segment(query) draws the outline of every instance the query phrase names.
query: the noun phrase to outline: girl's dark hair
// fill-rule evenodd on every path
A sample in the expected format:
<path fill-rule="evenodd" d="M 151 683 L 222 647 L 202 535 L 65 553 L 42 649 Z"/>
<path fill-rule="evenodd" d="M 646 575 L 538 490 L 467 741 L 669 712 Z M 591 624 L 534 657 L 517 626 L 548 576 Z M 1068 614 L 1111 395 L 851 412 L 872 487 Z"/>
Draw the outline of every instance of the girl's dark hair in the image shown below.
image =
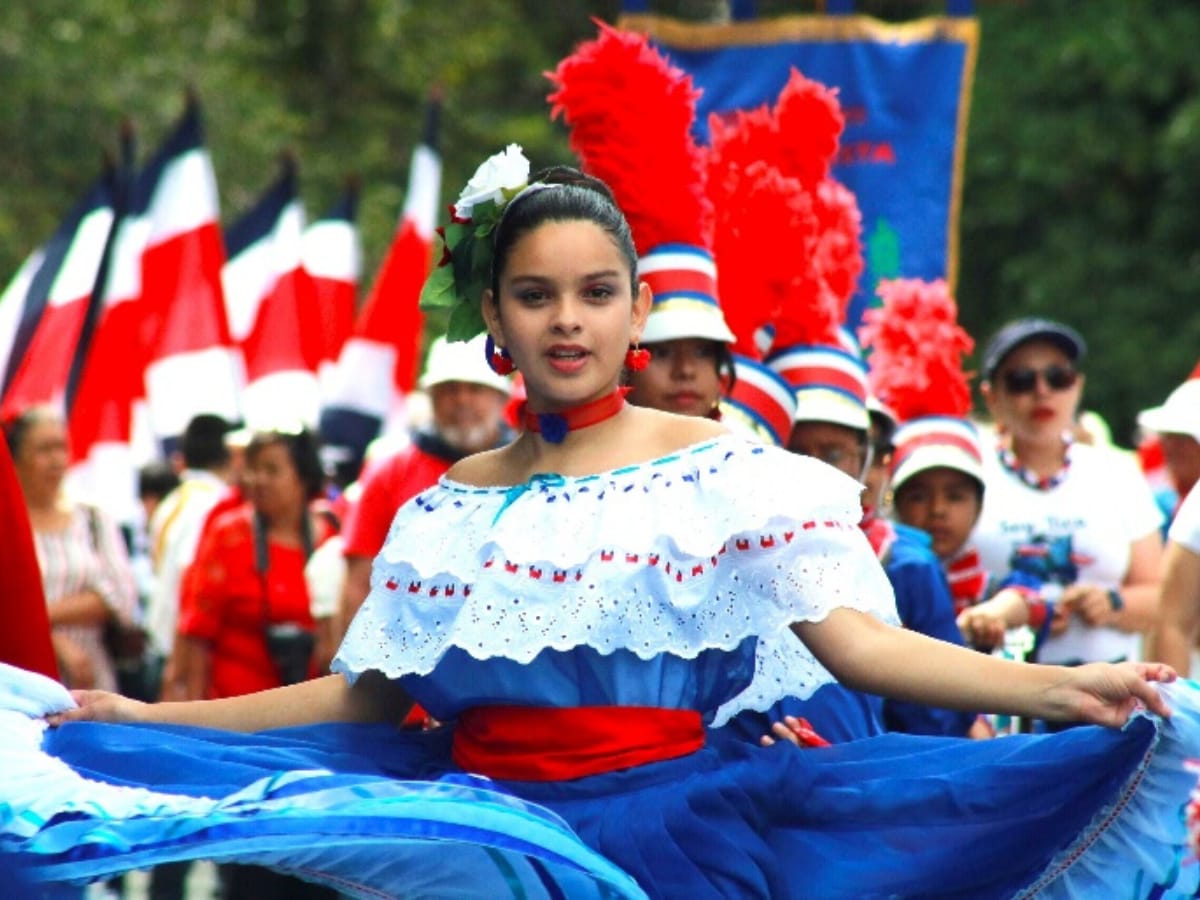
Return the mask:
<path fill-rule="evenodd" d="M 510 202 L 503 212 L 493 234 L 491 285 L 494 301 L 499 295 L 499 280 L 514 246 L 522 236 L 547 222 L 590 221 L 608 233 L 630 267 L 632 294 L 637 294 L 637 255 L 629 225 L 606 184 L 571 167 L 555 166 L 540 171 L 532 177 L 531 184 L 553 184 L 554 188 L 528 190 Z"/>
<path fill-rule="evenodd" d="M 295 431 L 272 430 L 257 432 L 251 439 L 247 445 L 245 453 L 247 462 L 252 463 L 254 459 L 263 448 L 281 443 L 286 449 L 305 491 L 306 497 L 310 501 L 323 496 L 325 487 L 325 476 L 320 458 L 318 441 L 315 435 L 306 428 Z"/>
<path fill-rule="evenodd" d="M 19 454 L 24 441 L 30 428 L 36 424 L 49 421 L 63 422 L 64 418 L 56 407 L 46 404 L 39 404 L 27 408 L 18 414 L 5 420 L 2 425 L 4 437 L 11 456 L 15 460 Z"/>

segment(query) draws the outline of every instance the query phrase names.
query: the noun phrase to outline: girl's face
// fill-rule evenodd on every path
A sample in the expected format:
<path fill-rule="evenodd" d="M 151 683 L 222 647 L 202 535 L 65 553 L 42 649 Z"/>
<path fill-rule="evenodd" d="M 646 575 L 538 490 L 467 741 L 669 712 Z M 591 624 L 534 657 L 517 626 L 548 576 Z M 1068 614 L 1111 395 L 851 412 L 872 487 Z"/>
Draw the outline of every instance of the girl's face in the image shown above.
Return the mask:
<path fill-rule="evenodd" d="M 44 502 L 58 496 L 69 462 L 66 429 L 64 423 L 56 419 L 31 422 L 20 441 L 19 452 L 14 461 L 21 485 L 30 502 Z"/>
<path fill-rule="evenodd" d="M 640 284 L 636 297 L 632 295 L 630 269 L 615 242 L 601 227 L 587 220 L 547 221 L 516 240 L 498 280 L 499 295 L 494 301 L 489 290 L 483 299 L 483 312 L 496 345 L 506 347 L 523 376 L 530 406 L 537 411 L 559 409 L 586 403 L 615 389 L 629 345 L 640 336 L 651 301 L 649 288 Z"/>
<path fill-rule="evenodd" d="M 644 348 L 651 352 L 650 363 L 644 371 L 630 373 L 631 390 L 628 401 L 638 405 L 691 416 L 709 416 L 718 403 L 722 387 L 718 367 L 720 359 L 720 346 L 712 340 L 699 338 L 684 338 L 647 344 Z"/>
<path fill-rule="evenodd" d="M 277 522 L 295 515 L 306 506 L 306 489 L 284 442 L 276 442 L 259 446 L 248 461 L 246 476 L 246 490 L 253 505 L 268 521 Z"/>
<path fill-rule="evenodd" d="M 978 484 L 966 473 L 947 467 L 934 467 L 918 473 L 903 483 L 895 492 L 895 515 L 904 524 L 921 529 L 930 534 L 934 551 L 940 559 L 950 559 L 964 547 L 979 516 L 981 504 Z"/>
<path fill-rule="evenodd" d="M 985 388 L 984 397 L 997 424 L 1019 444 L 1047 445 L 1059 442 L 1072 426 L 1082 391 L 1083 376 L 1078 373 L 1069 357 L 1054 344 L 1041 340 L 1032 340 L 1009 353 Z"/>

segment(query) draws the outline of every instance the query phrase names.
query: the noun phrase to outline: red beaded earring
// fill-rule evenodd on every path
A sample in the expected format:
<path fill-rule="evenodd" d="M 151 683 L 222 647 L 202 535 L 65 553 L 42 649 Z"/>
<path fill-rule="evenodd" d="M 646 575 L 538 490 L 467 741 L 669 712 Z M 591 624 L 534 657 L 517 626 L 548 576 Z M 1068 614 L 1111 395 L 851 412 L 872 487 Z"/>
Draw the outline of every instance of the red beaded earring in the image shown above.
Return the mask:
<path fill-rule="evenodd" d="M 651 358 L 651 351 L 635 346 L 628 349 L 624 360 L 625 366 L 629 371 L 638 372 L 645 370 L 648 366 Z"/>
<path fill-rule="evenodd" d="M 488 335 L 485 342 L 485 357 L 490 368 L 499 375 L 508 375 L 513 373 L 515 366 L 505 347 L 497 348 L 492 337 Z"/>

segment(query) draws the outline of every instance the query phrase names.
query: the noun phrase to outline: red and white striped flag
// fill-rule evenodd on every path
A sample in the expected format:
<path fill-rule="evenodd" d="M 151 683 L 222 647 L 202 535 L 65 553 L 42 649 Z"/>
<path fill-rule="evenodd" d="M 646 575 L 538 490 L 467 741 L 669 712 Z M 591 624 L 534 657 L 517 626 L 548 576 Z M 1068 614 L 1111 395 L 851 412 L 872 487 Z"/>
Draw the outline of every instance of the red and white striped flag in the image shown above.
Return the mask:
<path fill-rule="evenodd" d="M 161 174 L 147 210 L 148 233 L 142 259 L 142 292 L 147 360 L 144 378 L 149 419 L 155 437 L 166 447 L 183 432 L 191 418 L 200 413 L 214 413 L 230 421 L 240 419 L 239 393 L 244 379 L 240 358 L 230 336 L 221 281 L 225 253 L 219 221 L 218 193 L 214 169 L 204 143 L 199 103 L 191 98 L 181 123 L 164 146 Z"/>
<path fill-rule="evenodd" d="M 128 209 L 115 235 L 99 321 L 70 412 L 73 489 L 124 519 L 134 517 L 137 466 L 161 455 L 164 441 L 180 433 L 194 414 L 209 411 L 233 420 L 239 417 L 237 392 L 241 379 L 241 365 L 230 342 L 219 278 L 224 255 L 218 224 L 215 176 L 203 142 L 198 101 L 190 97 L 183 117 L 135 181 Z"/>
<path fill-rule="evenodd" d="M 362 263 L 361 240 L 356 222 L 359 192 L 357 180 L 352 178 L 336 205 L 323 217 L 315 221 L 304 231 L 302 251 L 303 266 L 312 279 L 320 323 L 319 344 L 315 361 L 324 405 L 339 355 L 353 328 Z"/>
<path fill-rule="evenodd" d="M 246 386 L 241 397 L 246 426 L 257 429 L 294 425 L 316 426 L 318 413 L 317 359 L 320 342 L 320 328 L 314 286 L 302 263 L 305 214 L 297 192 L 295 162 L 287 156 L 280 177 L 242 218 L 227 230 L 226 237 L 229 258 L 224 267 L 222 277 L 231 334 L 241 348 L 246 365 Z"/>
<path fill-rule="evenodd" d="M 73 361 L 114 222 L 117 182 L 116 172 L 110 165 L 68 216 L 49 243 L 28 260 L 0 301 L 0 315 L 15 325 L 3 341 L 5 383 L 0 418 L 7 419 L 36 404 L 49 403 L 63 407 Z"/>
<path fill-rule="evenodd" d="M 404 396 L 414 388 L 418 368 L 423 319 L 418 304 L 420 292 L 431 266 L 432 243 L 441 187 L 441 160 L 436 148 L 440 102 L 435 98 L 428 104 L 423 142 L 415 148 L 410 163 L 406 201 L 394 240 L 354 328 L 341 353 L 320 420 L 322 442 L 352 460 L 361 461 L 366 448 L 389 419 L 402 419 Z"/>
<path fill-rule="evenodd" d="M 46 247 L 39 247 L 27 257 L 0 296 L 0 397 L 7 383 L 10 361 L 15 371 L 43 313 L 48 293 L 44 294 L 40 303 L 32 297 L 33 284 L 46 259 Z"/>

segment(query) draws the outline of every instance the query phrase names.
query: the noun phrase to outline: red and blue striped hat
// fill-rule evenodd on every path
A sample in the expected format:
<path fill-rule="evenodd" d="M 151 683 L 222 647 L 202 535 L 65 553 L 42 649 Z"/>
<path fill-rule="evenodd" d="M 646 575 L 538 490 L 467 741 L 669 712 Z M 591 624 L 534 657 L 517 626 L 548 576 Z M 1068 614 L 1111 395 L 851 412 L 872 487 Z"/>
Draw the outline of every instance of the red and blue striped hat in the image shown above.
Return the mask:
<path fill-rule="evenodd" d="M 827 422 L 862 431 L 869 430 L 867 367 L 862 359 L 841 346 L 827 345 L 800 345 L 787 348 L 769 356 L 766 363 L 792 388 L 796 402 L 793 418 L 795 422 Z"/>
<path fill-rule="evenodd" d="M 983 458 L 978 430 L 970 420 L 964 417 L 932 415 L 917 418 L 904 423 L 897 429 L 893 439 L 894 446 L 891 478 L 893 490 L 914 476 L 928 469 L 939 467 L 950 468 L 965 473 L 983 485 Z"/>
<path fill-rule="evenodd" d="M 693 244 L 667 243 L 651 248 L 638 261 L 638 276 L 651 287 L 653 302 L 641 339 L 645 344 L 685 338 L 702 338 L 730 344 L 735 338 L 724 318 L 717 297 L 717 282 L 716 265 L 713 256 L 707 249 Z"/>
<path fill-rule="evenodd" d="M 721 402 L 720 409 L 722 421 L 751 434 L 760 440 L 785 447 L 789 439 L 796 405 L 796 397 L 789 384 L 768 366 L 748 356 L 733 354 L 735 377 L 734 383 Z"/>

